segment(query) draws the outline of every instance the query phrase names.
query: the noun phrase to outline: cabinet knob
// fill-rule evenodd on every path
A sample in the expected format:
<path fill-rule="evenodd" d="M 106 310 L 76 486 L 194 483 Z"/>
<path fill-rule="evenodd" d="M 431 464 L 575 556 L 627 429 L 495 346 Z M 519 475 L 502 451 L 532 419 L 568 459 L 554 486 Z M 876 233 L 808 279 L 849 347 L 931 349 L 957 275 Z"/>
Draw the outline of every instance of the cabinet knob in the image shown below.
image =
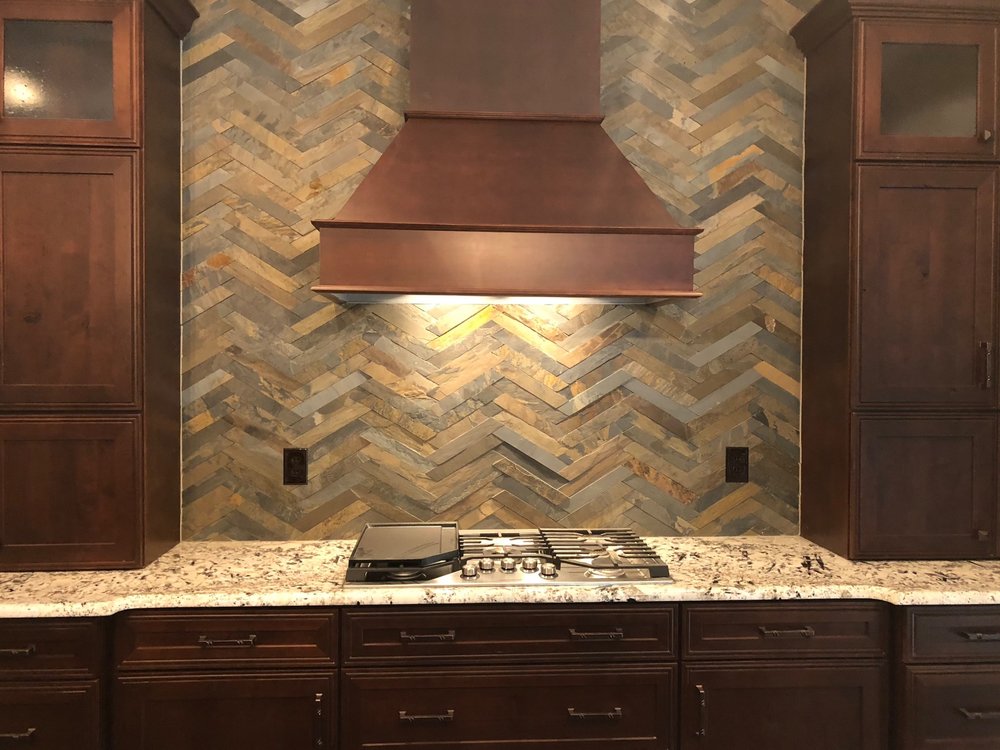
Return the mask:
<path fill-rule="evenodd" d="M 985 542 L 989 541 L 991 535 L 989 531 L 985 530 L 977 530 L 976 534 L 978 542 Z"/>
<path fill-rule="evenodd" d="M 994 136 L 994 132 L 988 129 L 984 129 L 980 135 L 980 140 L 984 143 L 988 143 L 992 141 Z"/>

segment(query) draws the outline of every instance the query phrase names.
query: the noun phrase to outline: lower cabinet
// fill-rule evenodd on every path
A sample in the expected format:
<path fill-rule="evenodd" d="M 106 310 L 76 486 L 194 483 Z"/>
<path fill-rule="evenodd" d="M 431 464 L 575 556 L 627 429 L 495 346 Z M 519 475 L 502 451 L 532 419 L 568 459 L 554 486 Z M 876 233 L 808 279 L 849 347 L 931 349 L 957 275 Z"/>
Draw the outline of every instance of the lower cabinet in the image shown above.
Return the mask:
<path fill-rule="evenodd" d="M 288 748 L 327 748 L 333 745 L 332 729 L 336 710 L 334 674 L 303 674 L 231 673 L 227 674 L 183 674 L 160 676 L 120 677 L 117 681 L 113 701 L 115 714 L 114 747 L 131 750 L 202 750 L 206 748 L 239 748 L 243 750 L 284 750 Z"/>
<path fill-rule="evenodd" d="M 653 667 L 528 668 L 376 670 L 345 670 L 343 674 L 343 749 L 348 750 L 401 747 L 426 748 L 489 748 L 493 750 L 536 750 L 575 747 L 612 747 L 624 750 L 665 750 L 673 746 L 676 667 L 668 665 Z"/>
<path fill-rule="evenodd" d="M 684 667 L 681 691 L 681 750 L 878 750 L 886 747 L 887 728 L 886 669 L 881 665 L 839 663 L 835 664 L 796 663 L 724 663 Z"/>
<path fill-rule="evenodd" d="M 102 746 L 99 680 L 85 681 L 22 683 L 0 683 L 0 747 L 25 747 L 34 750 L 99 750 Z"/>

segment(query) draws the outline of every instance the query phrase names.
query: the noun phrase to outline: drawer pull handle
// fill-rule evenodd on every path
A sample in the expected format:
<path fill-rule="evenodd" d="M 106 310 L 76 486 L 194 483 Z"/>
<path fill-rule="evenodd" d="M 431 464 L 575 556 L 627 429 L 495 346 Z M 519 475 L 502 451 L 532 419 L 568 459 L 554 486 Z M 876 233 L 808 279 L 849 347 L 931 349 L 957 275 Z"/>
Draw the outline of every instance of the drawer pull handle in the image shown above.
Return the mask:
<path fill-rule="evenodd" d="M 36 644 L 30 644 L 23 648 L 10 648 L 0 649 L 0 656 L 11 657 L 30 657 L 36 654 Z"/>
<path fill-rule="evenodd" d="M 704 686 L 696 683 L 695 687 L 698 697 L 699 721 L 698 727 L 695 733 L 696 736 L 702 737 L 706 736 L 707 695 Z"/>
<path fill-rule="evenodd" d="M 1000 642 L 1000 632 L 993 633 L 958 631 L 960 636 L 970 641 L 981 642 Z"/>
<path fill-rule="evenodd" d="M 402 710 L 398 712 L 399 720 L 412 723 L 423 722 L 450 722 L 454 721 L 455 710 L 449 708 L 444 714 L 430 714 L 424 715 L 410 714 L 406 711 Z"/>
<path fill-rule="evenodd" d="M 199 636 L 198 643 L 202 648 L 251 648 L 256 646 L 257 635 L 251 633 L 248 637 L 240 639 L 213 639 L 203 635 Z"/>
<path fill-rule="evenodd" d="M 815 630 L 810 626 L 794 629 L 770 629 L 764 626 L 758 628 L 761 635 L 766 638 L 811 638 L 815 636 Z"/>
<path fill-rule="evenodd" d="M 980 349 L 981 355 L 983 362 L 983 371 L 984 375 L 982 385 L 983 389 L 989 389 L 993 387 L 993 344 L 990 342 L 980 342 Z"/>
<path fill-rule="evenodd" d="M 571 639 L 577 641 L 617 641 L 624 640 L 623 628 L 618 628 L 607 632 L 582 632 L 575 629 L 570 629 L 569 634 Z"/>
<path fill-rule="evenodd" d="M 324 746 L 323 734 L 324 723 L 323 718 L 323 704 L 324 694 L 321 692 L 317 692 L 314 698 L 314 746 L 319 748 Z"/>
<path fill-rule="evenodd" d="M 623 711 L 620 707 L 616 707 L 609 712 L 582 712 L 578 711 L 574 708 L 567 708 L 569 718 L 577 720 L 607 720 L 614 721 L 622 719 L 623 715 Z"/>
<path fill-rule="evenodd" d="M 449 630 L 443 633 L 423 634 L 411 634 L 406 631 L 400 631 L 400 640 L 410 642 L 444 642 L 456 640 L 456 630 Z"/>
<path fill-rule="evenodd" d="M 25 732 L 19 733 L 0 734 L 0 741 L 7 742 L 31 742 L 36 734 L 37 730 L 36 728 L 28 728 Z"/>
<path fill-rule="evenodd" d="M 958 711 L 968 720 L 1000 720 L 1000 710 L 978 711 L 973 711 L 963 708 L 958 708 Z"/>

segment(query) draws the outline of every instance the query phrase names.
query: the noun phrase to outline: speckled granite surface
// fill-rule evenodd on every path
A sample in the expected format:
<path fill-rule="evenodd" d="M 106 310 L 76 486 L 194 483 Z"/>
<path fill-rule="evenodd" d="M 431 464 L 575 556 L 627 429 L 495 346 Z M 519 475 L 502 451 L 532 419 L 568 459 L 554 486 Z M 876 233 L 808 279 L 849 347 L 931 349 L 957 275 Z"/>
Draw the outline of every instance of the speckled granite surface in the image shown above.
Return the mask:
<path fill-rule="evenodd" d="M 184 543 L 143 570 L 113 572 L 0 574 L 0 617 L 104 616 L 123 610 L 148 608 L 415 604 L 514 603 L 807 599 L 875 599 L 897 604 L 1000 604 L 1000 562 L 855 563 L 845 560 L 798 537 L 658 538 L 649 540 L 670 566 L 675 583 L 631 585 L 612 583 L 564 586 L 426 587 L 417 585 L 345 586 L 342 579 L 353 541 Z"/>

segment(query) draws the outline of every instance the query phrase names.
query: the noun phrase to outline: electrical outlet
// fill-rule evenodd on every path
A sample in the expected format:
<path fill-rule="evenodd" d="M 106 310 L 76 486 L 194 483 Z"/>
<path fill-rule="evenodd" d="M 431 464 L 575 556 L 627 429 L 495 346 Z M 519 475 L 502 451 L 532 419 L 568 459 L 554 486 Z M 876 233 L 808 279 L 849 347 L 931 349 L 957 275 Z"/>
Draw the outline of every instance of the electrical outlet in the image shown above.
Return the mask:
<path fill-rule="evenodd" d="M 726 447 L 726 482 L 735 483 L 745 483 L 749 482 L 749 449 L 746 447 Z"/>
<path fill-rule="evenodd" d="M 286 448 L 283 452 L 283 485 L 303 485 L 308 484 L 308 453 L 306 449 Z"/>

